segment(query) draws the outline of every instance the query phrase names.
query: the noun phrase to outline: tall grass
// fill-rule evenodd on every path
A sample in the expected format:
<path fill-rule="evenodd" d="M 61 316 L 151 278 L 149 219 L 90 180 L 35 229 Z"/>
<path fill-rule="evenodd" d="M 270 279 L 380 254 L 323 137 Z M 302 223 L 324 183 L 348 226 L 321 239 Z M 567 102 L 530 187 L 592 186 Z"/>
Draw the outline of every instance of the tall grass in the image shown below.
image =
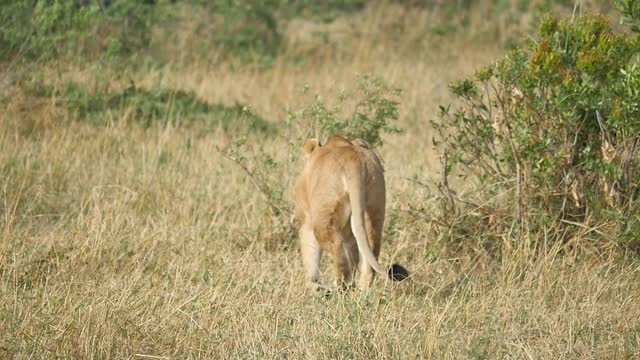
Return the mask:
<path fill-rule="evenodd" d="M 437 105 L 449 100 L 445 85 L 489 63 L 504 53 L 504 45 L 473 26 L 447 38 L 432 33 L 433 10 L 392 6 L 372 7 L 331 24 L 293 22 L 285 40 L 292 42 L 269 68 L 227 61 L 216 65 L 202 59 L 175 66 L 132 69 L 112 78 L 105 69 L 102 74 L 110 91 L 126 89 L 128 79 L 143 89 L 167 88 L 187 91 L 208 104 L 247 104 L 254 112 L 277 124 L 308 100 L 302 90 L 310 84 L 310 93 L 330 102 L 341 89 L 351 87 L 357 73 L 375 73 L 402 89 L 399 124 L 406 132 L 385 136 L 382 152 L 388 183 L 388 213 L 381 262 L 400 262 L 412 270 L 412 279 L 396 285 L 377 279 L 371 293 L 350 292 L 325 298 L 304 290 L 300 256 L 295 239 L 274 239 L 267 205 L 242 171 L 216 151 L 240 134 L 283 163 L 288 153 L 284 139 L 203 122 L 181 128 L 179 117 L 149 129 L 121 119 L 128 114 L 105 111 L 103 127 L 73 120 L 63 99 L 55 96 L 35 97 L 17 87 L 1 104 L 0 120 L 0 357 L 31 358 L 405 358 L 631 358 L 640 356 L 640 264 L 625 256 L 612 244 L 593 244 L 587 228 L 564 243 L 539 240 L 535 249 L 516 242 L 508 233 L 498 234 L 500 250 L 471 238 L 451 244 L 432 214 L 440 210 L 435 182 L 439 177 L 439 161 L 432 149 L 429 121 L 436 117 Z M 105 87 L 95 70 L 74 65 L 42 65 L 43 81 L 55 87 L 72 80 L 98 90 Z M 292 185 L 298 170 L 294 167 L 281 174 L 282 181 Z M 323 263 L 325 281 L 330 281 L 333 274 L 330 262 Z M 330 43 L 312 34 L 319 29 L 330 33 Z M 305 53 L 305 62 L 293 64 L 290 59 Z"/>

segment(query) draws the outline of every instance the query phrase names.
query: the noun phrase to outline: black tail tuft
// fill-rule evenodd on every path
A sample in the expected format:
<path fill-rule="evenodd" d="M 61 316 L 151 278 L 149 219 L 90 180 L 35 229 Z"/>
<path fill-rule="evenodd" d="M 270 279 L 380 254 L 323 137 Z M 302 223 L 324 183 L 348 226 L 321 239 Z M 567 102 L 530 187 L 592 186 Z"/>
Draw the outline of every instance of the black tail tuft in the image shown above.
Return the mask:
<path fill-rule="evenodd" d="M 407 269 L 402 266 L 398 264 L 394 264 L 389 268 L 388 273 L 388 275 L 391 280 L 397 281 L 399 282 L 404 280 L 408 278 L 409 277 L 409 273 Z"/>

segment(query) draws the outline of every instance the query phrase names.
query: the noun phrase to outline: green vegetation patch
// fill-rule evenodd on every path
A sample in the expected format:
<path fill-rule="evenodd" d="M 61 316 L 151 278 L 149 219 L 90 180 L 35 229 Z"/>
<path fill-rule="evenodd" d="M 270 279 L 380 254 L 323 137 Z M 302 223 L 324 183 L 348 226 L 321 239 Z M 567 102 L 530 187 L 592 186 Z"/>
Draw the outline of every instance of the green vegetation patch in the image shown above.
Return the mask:
<path fill-rule="evenodd" d="M 130 54 L 148 46 L 151 33 L 151 25 L 166 18 L 161 12 L 162 8 L 155 6 L 153 1 L 102 1 L 52 0 L 48 1 L 34 0 L 0 1 L 0 23 L 5 24 L 0 29 L 0 60 L 10 60 L 17 57 L 27 60 L 50 60 L 60 58 L 76 58 L 80 55 L 91 57 L 99 54 L 104 60 Z"/>
<path fill-rule="evenodd" d="M 30 88 L 31 95 L 46 97 L 60 97 L 66 109 L 80 121 L 87 121 L 96 125 L 103 125 L 109 120 L 104 114 L 110 112 L 125 115 L 137 123 L 145 127 L 149 127 L 171 121 L 180 125 L 186 125 L 197 122 L 209 125 L 220 125 L 226 130 L 241 127 L 253 132 L 259 132 L 267 134 L 274 134 L 277 130 L 276 126 L 260 116 L 250 111 L 248 107 L 238 104 L 231 106 L 220 104 L 210 104 L 197 98 L 193 92 L 166 88 L 146 89 L 131 85 L 121 92 L 109 93 L 92 93 L 84 85 L 76 83 L 68 83 L 59 88 L 46 85 Z"/>
<path fill-rule="evenodd" d="M 141 56 L 151 56 L 157 61 L 167 60 L 158 51 L 154 56 L 151 42 L 153 31 L 156 27 L 173 29 L 180 20 L 180 14 L 184 8 L 192 8 L 193 12 L 207 15 L 197 19 L 190 17 L 186 21 L 197 23 L 197 36 L 203 39 L 203 48 L 210 49 L 215 44 L 216 51 L 245 60 L 269 63 L 282 47 L 282 21 L 299 17 L 331 21 L 341 15 L 357 11 L 364 7 L 365 0 L 334 0 L 328 1 L 306 0 L 214 0 L 210 1 L 196 0 L 171 1 L 137 0 L 105 0 L 89 1 L 67 0 L 17 0 L 0 2 L 0 40 L 0 61 L 19 59 L 26 61 L 33 61 L 61 59 L 78 61 L 98 59 L 116 65 L 127 59 L 136 60 Z M 217 14 L 222 20 L 211 29 L 210 24 Z M 166 32 L 161 36 L 170 36 Z"/>

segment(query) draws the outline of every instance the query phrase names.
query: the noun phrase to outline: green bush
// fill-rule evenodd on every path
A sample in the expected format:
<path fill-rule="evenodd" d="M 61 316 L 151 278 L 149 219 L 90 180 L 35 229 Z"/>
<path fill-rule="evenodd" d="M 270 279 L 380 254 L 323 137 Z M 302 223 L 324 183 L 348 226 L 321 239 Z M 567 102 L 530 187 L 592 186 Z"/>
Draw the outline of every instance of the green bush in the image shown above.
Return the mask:
<path fill-rule="evenodd" d="M 324 140 L 333 135 L 340 135 L 352 139 L 359 138 L 365 140 L 374 148 L 382 145 L 381 133 L 397 133 L 401 130 L 391 123 L 399 118 L 398 100 L 402 90 L 393 87 L 386 83 L 381 78 L 369 75 L 357 76 L 357 86 L 354 90 L 343 92 L 338 98 L 338 105 L 332 107 L 320 100 L 317 95 L 311 103 L 296 112 L 290 112 L 289 123 L 298 125 L 303 131 L 303 138 L 312 136 Z M 304 92 L 309 92 L 307 87 Z"/>
<path fill-rule="evenodd" d="M 638 159 L 640 135 L 640 70 L 635 60 L 640 50 L 638 38 L 623 32 L 615 33 L 603 17 L 589 16 L 561 21 L 545 16 L 539 25 L 537 37 L 529 41 L 525 48 L 512 51 L 504 59 L 477 73 L 475 78 L 452 84 L 451 89 L 457 100 L 453 107 L 441 107 L 441 122 L 434 122 L 453 165 L 478 184 L 492 189 L 487 196 L 513 189 L 512 207 L 515 211 L 505 212 L 505 216 L 513 215 L 518 223 L 532 225 L 529 229 L 554 224 L 562 227 L 586 224 L 608 227 L 613 231 L 600 233 L 611 238 L 625 238 L 637 246 L 639 238 L 622 234 L 639 233 L 636 201 L 640 190 Z"/>
<path fill-rule="evenodd" d="M 50 0 L 23 0 L 11 1 L 5 0 L 0 3 L 0 46 L 0 60 L 7 60 L 19 57 L 29 60 L 49 60 L 63 57 L 76 58 L 81 55 L 86 56 L 97 56 L 107 59 L 131 54 L 145 48 L 150 40 L 152 22 L 162 18 L 154 1 L 136 1 L 130 0 L 108 1 Z"/>

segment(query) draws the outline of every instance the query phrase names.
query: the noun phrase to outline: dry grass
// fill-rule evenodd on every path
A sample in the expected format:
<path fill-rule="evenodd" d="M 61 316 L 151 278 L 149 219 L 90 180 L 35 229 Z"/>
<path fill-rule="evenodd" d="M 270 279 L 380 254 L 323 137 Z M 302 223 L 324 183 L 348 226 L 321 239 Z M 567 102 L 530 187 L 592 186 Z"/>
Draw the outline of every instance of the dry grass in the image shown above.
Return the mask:
<path fill-rule="evenodd" d="M 435 207 L 430 189 L 408 179 L 416 175 L 423 183 L 436 176 L 437 162 L 431 150 L 429 123 L 438 104 L 447 101 L 446 82 L 470 74 L 502 53 L 502 47 L 459 36 L 442 45 L 440 37 L 420 37 L 417 29 L 401 42 L 386 31 L 388 23 L 401 14 L 370 11 L 351 20 L 368 31 L 359 37 L 333 24 L 343 35 L 330 48 L 318 49 L 307 64 L 293 67 L 282 61 L 268 70 L 195 64 L 183 70 L 163 69 L 162 81 L 172 88 L 192 90 L 208 102 L 246 103 L 273 121 L 283 120 L 288 108 L 300 106 L 302 85 L 311 83 L 313 92 L 330 99 L 337 90 L 350 85 L 355 73 L 374 72 L 403 89 L 400 125 L 408 131 L 388 138 L 382 151 L 389 181 L 389 218 L 381 262 L 399 261 L 413 271 L 413 279 L 395 286 L 378 279 L 372 292 L 365 294 L 356 291 L 326 298 L 304 291 L 299 253 L 293 241 L 270 247 L 265 236 L 270 230 L 264 202 L 243 173 L 215 150 L 232 138 L 220 129 L 167 127 L 144 130 L 125 123 L 103 128 L 67 121 L 54 100 L 37 104 L 15 97 L 0 116 L 0 357 L 31 358 L 394 358 L 637 358 L 640 352 L 640 263 L 622 260 L 615 250 L 593 250 L 586 234 L 567 244 L 542 246 L 536 252 L 519 247 L 505 234 L 503 257 L 497 258 L 479 249 L 472 238 L 462 251 L 454 252 L 425 215 L 409 209 Z M 281 138 L 249 137 L 281 161 L 286 155 Z M 154 87 L 161 80 L 159 71 L 130 74 L 143 86 Z M 63 76 L 90 83 L 91 73 L 69 68 Z M 430 20 L 428 11 L 403 14 L 419 25 Z M 291 183 L 296 173 L 286 173 L 282 180 Z M 328 262 L 326 276 L 332 276 Z"/>

